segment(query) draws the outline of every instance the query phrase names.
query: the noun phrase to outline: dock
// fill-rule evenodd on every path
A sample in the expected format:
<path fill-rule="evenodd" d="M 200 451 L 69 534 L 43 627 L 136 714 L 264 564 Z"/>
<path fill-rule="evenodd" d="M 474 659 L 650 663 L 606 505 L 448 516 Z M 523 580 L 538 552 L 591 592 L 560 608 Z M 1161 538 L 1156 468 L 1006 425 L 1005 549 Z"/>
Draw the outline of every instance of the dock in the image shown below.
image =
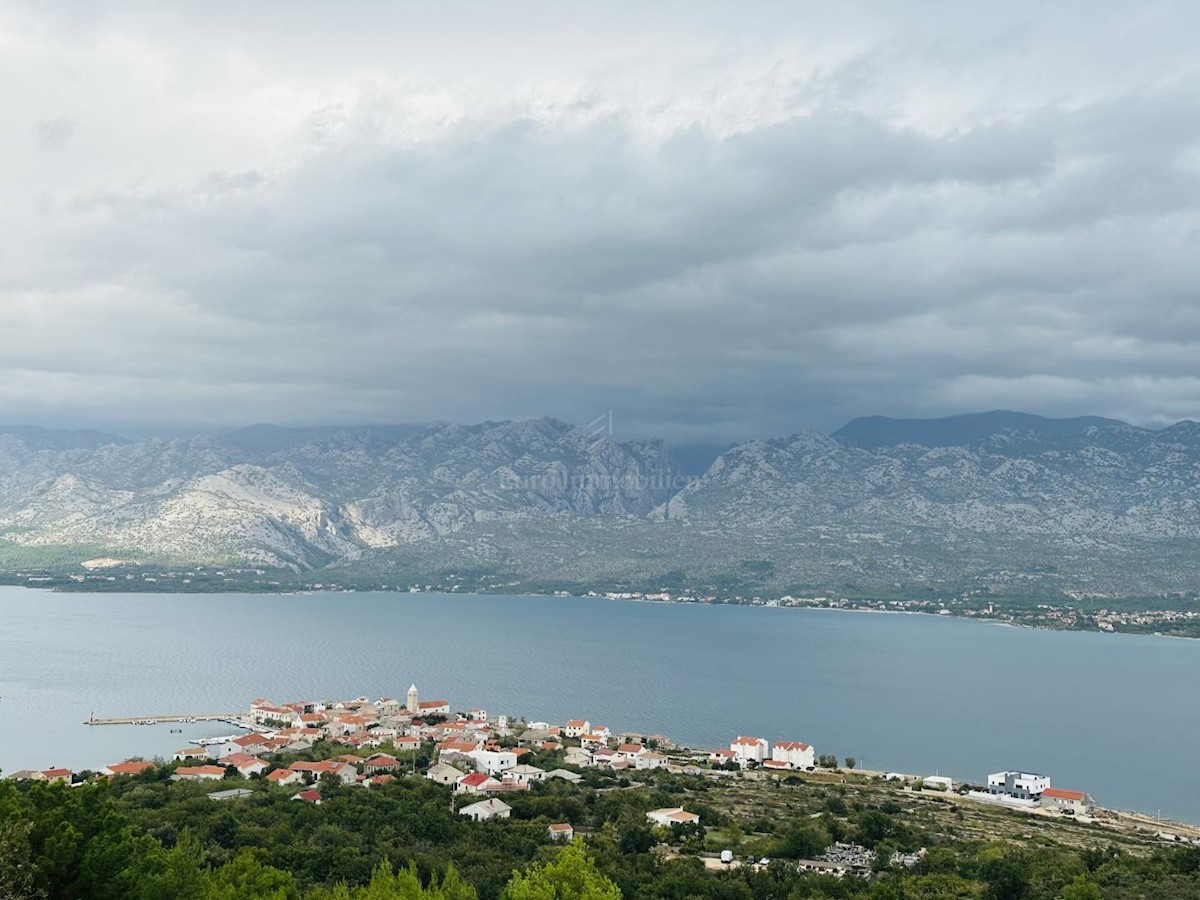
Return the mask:
<path fill-rule="evenodd" d="M 176 723 L 186 723 L 220 721 L 244 727 L 241 714 L 236 713 L 198 713 L 178 715 L 149 715 L 129 717 L 97 717 L 91 716 L 83 723 L 87 725 L 134 725 Z"/>

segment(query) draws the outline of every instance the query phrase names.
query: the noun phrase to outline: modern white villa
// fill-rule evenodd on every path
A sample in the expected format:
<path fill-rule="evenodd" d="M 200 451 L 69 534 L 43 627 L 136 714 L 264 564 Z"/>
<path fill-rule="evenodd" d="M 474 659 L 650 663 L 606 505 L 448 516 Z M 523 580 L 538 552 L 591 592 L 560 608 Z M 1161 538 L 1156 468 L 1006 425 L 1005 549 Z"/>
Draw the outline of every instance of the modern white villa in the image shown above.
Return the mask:
<path fill-rule="evenodd" d="M 1050 778 L 1044 775 L 1013 771 L 1006 771 L 988 775 L 988 793 L 1020 800 L 1038 801 L 1046 789 L 1050 787 Z"/>

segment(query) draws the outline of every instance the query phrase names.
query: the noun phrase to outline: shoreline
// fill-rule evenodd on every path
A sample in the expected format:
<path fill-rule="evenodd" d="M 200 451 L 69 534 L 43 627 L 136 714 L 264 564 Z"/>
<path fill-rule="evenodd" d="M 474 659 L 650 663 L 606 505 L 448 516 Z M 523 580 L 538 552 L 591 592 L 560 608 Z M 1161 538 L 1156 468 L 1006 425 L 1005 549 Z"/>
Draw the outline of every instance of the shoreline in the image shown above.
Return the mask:
<path fill-rule="evenodd" d="M 516 592 L 493 590 L 453 590 L 445 589 L 413 590 L 409 589 L 320 587 L 289 589 L 254 590 L 231 588 L 218 590 L 188 589 L 186 585 L 162 588 L 132 590 L 75 588 L 69 585 L 0 584 L 0 588 L 4 587 L 73 595 L 93 594 L 99 596 L 114 594 L 129 596 L 213 596 L 254 595 L 283 597 L 322 594 L 359 594 L 380 595 L 433 594 L 443 596 L 508 597 L 534 597 L 565 600 L 590 599 L 638 603 L 701 606 L 733 606 L 768 609 L 813 610 L 891 615 L 927 616 L 936 619 L 964 619 L 986 624 L 1045 632 L 1089 633 L 1113 636 L 1174 639 L 1185 641 L 1200 640 L 1200 635 L 1173 634 L 1160 631 L 1153 632 L 1079 627 L 1056 627 L 1030 622 L 1014 621 L 991 615 L 967 615 L 955 612 L 943 613 L 918 609 L 884 609 L 860 606 L 734 602 L 719 600 L 687 600 L 610 596 L 615 592 L 578 594 L 553 591 L 534 591 Z"/>
<path fill-rule="evenodd" d="M 900 771 L 837 766 L 776 772 L 752 766 L 735 771 L 711 769 L 710 777 L 748 778 L 773 781 L 792 775 L 803 777 L 807 774 L 826 777 L 840 777 L 843 782 L 860 778 L 872 781 L 898 781 L 910 792 L 928 777 Z M 1148 811 L 1119 809 L 1096 805 L 1092 814 L 1082 819 L 1074 820 L 1117 830 L 1149 826 L 1169 829 L 1184 836 L 1183 840 L 1200 842 L 1200 819 L 1196 823 L 1153 815 Z M 1038 807 L 1023 807 L 1000 801 L 988 801 L 960 791 L 970 788 L 973 782 L 947 775 L 957 787 L 946 791 L 925 788 L 923 792 L 957 803 L 983 803 L 1012 813 L 1057 818 L 1053 811 Z M 704 748 L 670 742 L 669 748 L 661 751 L 677 769 L 682 770 L 709 762 L 706 758 L 712 751 Z M 256 724 L 241 714 L 222 715 L 220 722 L 239 730 L 243 734 L 257 733 L 271 735 L 275 729 Z M 134 716 L 122 721 L 83 722 L 82 726 L 102 725 L 114 728 L 127 728 L 141 725 L 145 716 Z M 205 745 L 216 742 L 215 738 L 180 738 L 188 744 L 204 749 Z M 102 767 L 112 763 L 97 762 L 94 767 L 87 766 L 79 771 L 99 772 Z M 158 716 L 154 727 L 170 723 L 171 716 Z M 156 755 L 139 757 L 157 762 L 169 762 L 168 758 Z M 520 722 L 532 721 L 526 716 L 520 716 Z"/>

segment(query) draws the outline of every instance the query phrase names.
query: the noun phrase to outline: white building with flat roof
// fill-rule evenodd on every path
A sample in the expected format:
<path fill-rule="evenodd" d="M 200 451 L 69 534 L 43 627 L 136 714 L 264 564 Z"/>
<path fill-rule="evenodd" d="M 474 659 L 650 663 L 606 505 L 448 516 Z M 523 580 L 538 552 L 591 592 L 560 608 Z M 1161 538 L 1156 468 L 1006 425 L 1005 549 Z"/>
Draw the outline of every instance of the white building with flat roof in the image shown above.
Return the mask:
<path fill-rule="evenodd" d="M 518 758 L 516 753 L 508 750 L 501 750 L 493 751 L 478 749 L 464 754 L 473 760 L 478 770 L 490 775 L 494 775 L 513 768 L 518 764 Z"/>
<path fill-rule="evenodd" d="M 1013 771 L 1006 771 L 988 775 L 988 794 L 1004 796 L 1016 799 L 1038 801 L 1046 789 L 1050 787 L 1050 777 L 1038 774 Z"/>

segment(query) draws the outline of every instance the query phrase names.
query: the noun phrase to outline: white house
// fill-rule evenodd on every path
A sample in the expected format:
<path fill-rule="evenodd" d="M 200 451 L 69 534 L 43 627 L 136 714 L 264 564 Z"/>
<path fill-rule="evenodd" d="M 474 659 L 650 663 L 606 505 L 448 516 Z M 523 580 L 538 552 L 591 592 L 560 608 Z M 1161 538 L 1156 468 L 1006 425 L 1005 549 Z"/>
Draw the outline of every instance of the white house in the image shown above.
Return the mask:
<path fill-rule="evenodd" d="M 668 760 L 666 756 L 655 752 L 647 752 L 636 756 L 633 760 L 634 768 L 639 770 L 665 768 L 668 764 Z"/>
<path fill-rule="evenodd" d="M 494 818 L 508 819 L 511 813 L 511 807 L 496 798 L 490 798 L 464 807 L 459 811 L 460 815 L 467 816 L 475 821 L 484 821 Z"/>
<path fill-rule="evenodd" d="M 616 752 L 617 758 L 622 759 L 633 760 L 651 751 L 643 745 L 636 743 L 622 743 L 617 747 Z"/>
<path fill-rule="evenodd" d="M 527 764 L 523 764 L 504 771 L 504 778 L 516 784 L 521 784 L 526 785 L 533 782 L 545 780 L 547 773 L 545 770 Z"/>
<path fill-rule="evenodd" d="M 1079 815 L 1085 814 L 1095 804 L 1091 797 L 1084 792 L 1051 787 L 1047 787 L 1043 791 L 1037 805 L 1041 807 Z"/>
<path fill-rule="evenodd" d="M 1016 799 L 1036 801 L 1040 799 L 1045 790 L 1050 787 L 1050 777 L 1042 775 L 1022 772 L 1008 771 L 988 775 L 988 794 L 1005 796 Z"/>
<path fill-rule="evenodd" d="M 667 827 L 678 824 L 698 824 L 700 819 L 698 815 L 679 808 L 662 808 L 647 812 L 647 819 L 655 824 Z"/>
<path fill-rule="evenodd" d="M 938 790 L 950 791 L 953 790 L 953 781 L 950 777 L 937 775 L 925 777 L 922 781 L 923 787 Z"/>
<path fill-rule="evenodd" d="M 793 768 L 800 769 L 815 767 L 815 752 L 812 746 L 798 741 L 777 741 L 772 748 L 772 759 L 787 763 Z"/>
<path fill-rule="evenodd" d="M 730 743 L 730 750 L 734 753 L 736 761 L 744 765 L 749 762 L 755 762 L 760 763 L 769 757 L 769 744 L 765 739 L 747 736 L 739 736 Z"/>
<path fill-rule="evenodd" d="M 592 764 L 597 767 L 610 766 L 623 761 L 618 755 L 616 750 L 604 748 L 595 751 L 592 755 Z M 628 761 L 624 761 L 624 765 L 628 765 Z"/>
<path fill-rule="evenodd" d="M 585 720 L 570 720 L 565 725 L 563 729 L 564 736 L 571 738 L 577 738 L 583 735 L 591 732 L 591 725 L 589 721 Z"/>
<path fill-rule="evenodd" d="M 573 827 L 568 823 L 556 823 L 548 826 L 548 831 L 552 840 L 559 841 L 571 841 L 574 835 Z"/>
<path fill-rule="evenodd" d="M 492 775 L 503 772 L 516 766 L 518 761 L 517 753 L 506 750 L 498 750 L 494 751 L 478 749 L 464 754 L 473 761 L 478 769 L 487 774 Z"/>
<path fill-rule="evenodd" d="M 481 794 L 500 787 L 501 781 L 481 772 L 464 775 L 456 781 L 454 789 L 456 793 L 473 794 Z"/>

